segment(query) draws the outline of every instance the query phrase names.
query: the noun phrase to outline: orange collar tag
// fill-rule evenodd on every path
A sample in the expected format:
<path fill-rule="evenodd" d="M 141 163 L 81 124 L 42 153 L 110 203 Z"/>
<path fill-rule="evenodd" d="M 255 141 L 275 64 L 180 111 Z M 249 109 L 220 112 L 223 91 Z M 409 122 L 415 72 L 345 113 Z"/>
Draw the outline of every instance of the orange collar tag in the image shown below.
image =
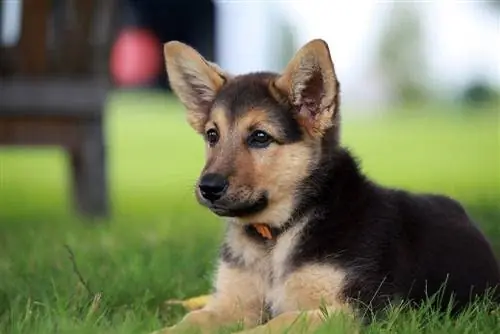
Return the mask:
<path fill-rule="evenodd" d="M 263 238 L 271 240 L 273 238 L 272 235 L 271 231 L 268 225 L 259 223 L 254 223 L 256 224 L 252 224 L 252 225 L 255 229 Z"/>

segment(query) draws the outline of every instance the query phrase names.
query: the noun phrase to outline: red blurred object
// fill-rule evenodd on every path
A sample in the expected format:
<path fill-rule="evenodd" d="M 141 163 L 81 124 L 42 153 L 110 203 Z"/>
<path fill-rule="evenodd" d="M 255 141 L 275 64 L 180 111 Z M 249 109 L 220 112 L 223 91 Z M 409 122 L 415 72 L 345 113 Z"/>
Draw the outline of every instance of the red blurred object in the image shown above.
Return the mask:
<path fill-rule="evenodd" d="M 138 86 L 150 83 L 161 72 L 161 66 L 162 58 L 160 42 L 153 33 L 146 29 L 140 28 L 127 28 L 121 31 L 111 50 L 110 63 L 111 74 L 115 83 L 120 86 Z"/>

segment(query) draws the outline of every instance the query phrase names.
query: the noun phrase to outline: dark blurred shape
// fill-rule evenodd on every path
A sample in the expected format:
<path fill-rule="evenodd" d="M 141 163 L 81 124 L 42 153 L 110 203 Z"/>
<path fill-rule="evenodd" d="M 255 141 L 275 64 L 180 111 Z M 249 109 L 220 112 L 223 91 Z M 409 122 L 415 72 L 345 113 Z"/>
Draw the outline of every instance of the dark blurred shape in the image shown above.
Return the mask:
<path fill-rule="evenodd" d="M 0 66 L 2 75 L 7 76 L 41 77 L 54 76 L 87 77 L 92 76 L 106 77 L 109 49 L 119 22 L 119 0 L 113 0 L 74 0 L 70 1 L 60 0 L 23 0 L 22 6 L 21 35 L 18 44 L 10 48 L 2 48 L 0 53 L 3 61 Z"/>
<path fill-rule="evenodd" d="M 485 1 L 485 5 L 490 6 L 490 8 L 491 8 L 499 12 L 500 12 L 500 0 L 488 0 L 490 1 Z"/>
<path fill-rule="evenodd" d="M 470 106 L 487 105 L 495 102 L 499 98 L 498 94 L 493 87 L 486 82 L 478 80 L 466 86 L 462 95 L 462 99 L 464 103 Z"/>
<path fill-rule="evenodd" d="M 105 143 L 103 127 L 104 110 L 107 93 L 110 88 L 108 73 L 109 50 L 117 27 L 118 0 L 23 0 L 20 39 L 14 47 L 0 49 L 1 66 L 0 91 L 0 145 L 38 146 L 43 145 L 62 147 L 68 154 L 71 164 L 75 205 L 80 213 L 91 216 L 102 216 L 108 214 L 108 193 L 107 188 Z"/>
<path fill-rule="evenodd" d="M 214 60 L 215 32 L 215 6 L 212 0 L 125 0 L 126 15 L 124 25 L 145 28 L 153 32 L 162 43 L 158 47 L 158 52 L 163 56 L 162 44 L 171 40 L 178 40 L 190 45 L 199 51 L 203 56 L 209 60 Z M 163 62 L 162 63 L 162 69 L 156 79 L 156 85 L 160 87 L 168 88 L 168 84 Z"/>

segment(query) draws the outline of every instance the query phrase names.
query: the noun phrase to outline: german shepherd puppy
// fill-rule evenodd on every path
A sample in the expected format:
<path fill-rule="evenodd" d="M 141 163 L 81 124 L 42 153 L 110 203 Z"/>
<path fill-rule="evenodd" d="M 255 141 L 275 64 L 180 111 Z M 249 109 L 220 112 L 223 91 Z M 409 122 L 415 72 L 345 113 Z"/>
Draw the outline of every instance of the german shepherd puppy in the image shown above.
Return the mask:
<path fill-rule="evenodd" d="M 199 203 L 227 221 L 226 237 L 221 248 L 212 299 L 203 309 L 188 313 L 180 323 L 160 332 L 172 333 L 193 327 L 210 332 L 221 326 L 242 321 L 253 334 L 286 328 L 302 313 L 309 322 L 311 331 L 321 325 L 323 311 L 357 313 L 364 306 L 377 312 L 393 300 L 424 301 L 441 291 L 438 306 L 445 309 L 452 299 L 457 310 L 471 301 L 472 297 L 483 294 L 500 283 L 500 269 L 489 244 L 459 203 L 445 196 L 430 194 L 415 194 L 378 185 L 363 175 L 352 155 L 340 145 L 339 85 L 327 44 L 321 39 L 309 41 L 298 51 L 281 74 L 264 72 L 233 76 L 205 59 L 194 49 L 178 41 L 170 41 L 163 46 L 170 86 L 187 110 L 187 121 L 206 141 L 206 162 L 196 186 L 196 196 Z M 263 324 L 262 315 L 267 313 L 271 319 Z"/>

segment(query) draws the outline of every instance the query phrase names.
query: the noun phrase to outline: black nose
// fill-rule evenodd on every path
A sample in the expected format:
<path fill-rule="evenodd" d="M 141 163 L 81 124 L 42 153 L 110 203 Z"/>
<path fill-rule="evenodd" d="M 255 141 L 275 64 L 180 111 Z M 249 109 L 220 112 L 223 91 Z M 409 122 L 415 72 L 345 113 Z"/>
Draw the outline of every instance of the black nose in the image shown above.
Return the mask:
<path fill-rule="evenodd" d="M 221 198 L 227 188 L 229 184 L 227 179 L 223 175 L 213 173 L 209 173 L 204 175 L 201 179 L 199 183 L 199 188 L 202 196 L 206 199 L 210 201 L 215 201 Z"/>

